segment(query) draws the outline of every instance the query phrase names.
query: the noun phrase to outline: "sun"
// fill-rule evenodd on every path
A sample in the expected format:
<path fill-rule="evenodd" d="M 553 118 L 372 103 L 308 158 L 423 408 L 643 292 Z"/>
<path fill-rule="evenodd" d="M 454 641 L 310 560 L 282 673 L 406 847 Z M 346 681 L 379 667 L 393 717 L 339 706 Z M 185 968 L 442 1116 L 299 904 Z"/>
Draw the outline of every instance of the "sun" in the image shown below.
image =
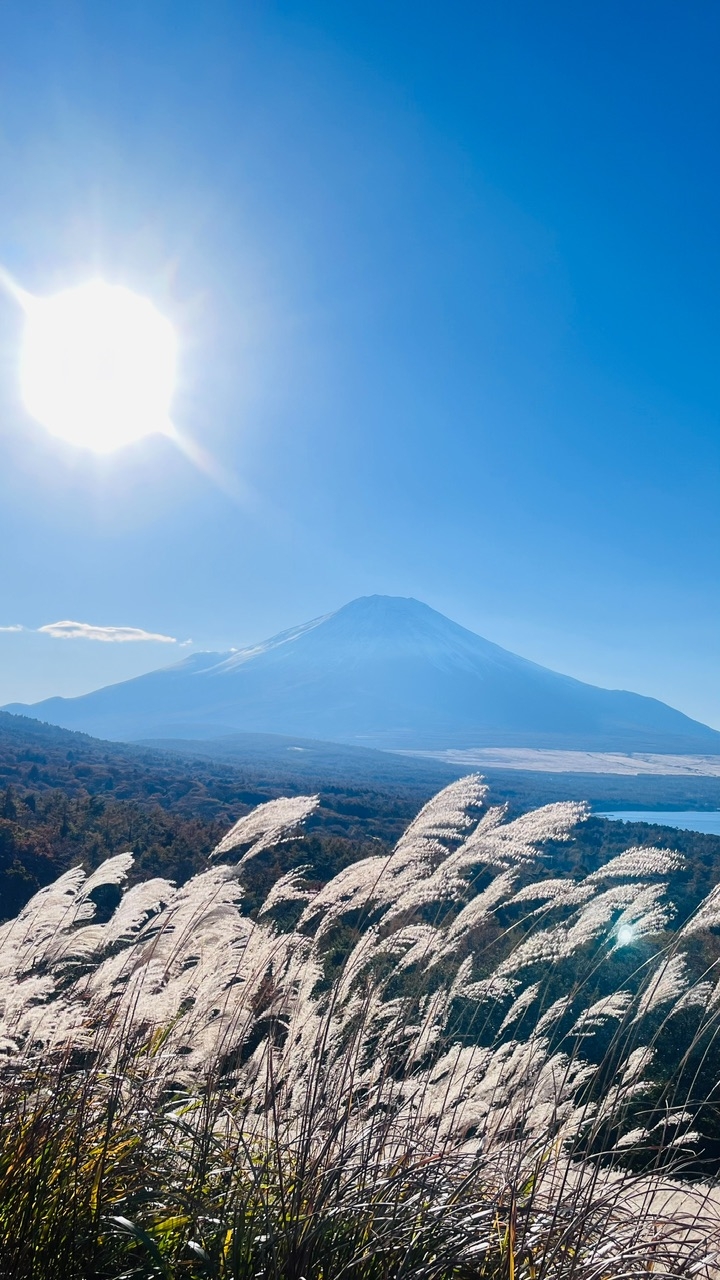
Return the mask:
<path fill-rule="evenodd" d="M 176 377 L 177 339 L 172 325 L 149 300 L 125 288 L 97 279 L 47 298 L 23 297 L 25 323 L 20 368 L 22 398 L 27 412 L 53 435 L 102 455 L 154 433 L 173 434 L 170 412 Z"/>

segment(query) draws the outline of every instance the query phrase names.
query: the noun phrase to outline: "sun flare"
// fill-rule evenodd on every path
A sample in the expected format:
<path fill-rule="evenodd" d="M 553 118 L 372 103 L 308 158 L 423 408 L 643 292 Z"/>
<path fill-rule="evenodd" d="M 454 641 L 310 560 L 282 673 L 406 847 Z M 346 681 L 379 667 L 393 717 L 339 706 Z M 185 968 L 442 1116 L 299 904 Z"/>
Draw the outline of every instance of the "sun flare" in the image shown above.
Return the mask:
<path fill-rule="evenodd" d="M 107 453 L 155 432 L 172 433 L 170 410 L 176 375 L 177 343 L 174 329 L 149 300 L 121 287 L 97 279 L 47 298 L 23 297 L 26 318 L 20 370 L 22 396 L 27 412 L 55 436 L 98 453 Z"/>

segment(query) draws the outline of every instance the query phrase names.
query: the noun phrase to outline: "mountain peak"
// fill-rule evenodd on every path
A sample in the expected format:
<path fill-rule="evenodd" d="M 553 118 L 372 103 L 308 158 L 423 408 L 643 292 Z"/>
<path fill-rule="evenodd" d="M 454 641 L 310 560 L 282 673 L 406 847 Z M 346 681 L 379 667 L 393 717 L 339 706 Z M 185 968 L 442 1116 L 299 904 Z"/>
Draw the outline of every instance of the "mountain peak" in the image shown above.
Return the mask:
<path fill-rule="evenodd" d="M 412 597 L 405 597 L 375 594 L 356 598 L 326 617 L 354 626 L 374 626 L 382 629 L 401 628 L 421 628 L 434 630 L 440 628 L 447 631 L 462 630 L 458 625 L 428 605 Z"/>
<path fill-rule="evenodd" d="M 381 594 L 372 594 L 355 598 L 339 608 L 335 613 L 344 614 L 388 614 L 399 615 L 412 612 L 417 610 L 426 613 L 436 613 L 431 607 L 413 597 L 396 596 Z"/>
<path fill-rule="evenodd" d="M 453 627 L 457 625 L 427 604 L 412 597 L 408 597 L 374 594 L 355 598 L 326 617 L 346 616 L 353 619 L 364 617 L 381 621 L 388 621 L 414 619 L 428 622 L 432 619 L 440 620 L 447 626 Z"/>
<path fill-rule="evenodd" d="M 469 644 L 477 653 L 481 647 L 502 652 L 497 646 L 456 623 L 428 605 L 414 598 L 376 594 L 356 598 L 336 611 L 316 620 L 315 624 L 336 640 L 342 635 L 347 642 L 370 644 L 374 639 L 381 643 L 390 644 L 394 642 L 417 643 L 423 648 L 447 645 Z"/>

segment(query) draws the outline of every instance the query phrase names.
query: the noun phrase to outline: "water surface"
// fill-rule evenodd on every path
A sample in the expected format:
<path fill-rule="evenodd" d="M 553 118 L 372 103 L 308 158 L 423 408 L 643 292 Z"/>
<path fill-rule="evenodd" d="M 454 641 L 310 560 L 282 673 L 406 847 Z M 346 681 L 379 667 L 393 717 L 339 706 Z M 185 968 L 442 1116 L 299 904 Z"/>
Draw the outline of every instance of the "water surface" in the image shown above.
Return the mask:
<path fill-rule="evenodd" d="M 640 822 L 667 826 L 720 836 L 720 811 L 697 811 L 655 810 L 647 811 L 632 810 L 628 811 L 608 811 L 596 814 L 595 816 L 628 822 Z"/>

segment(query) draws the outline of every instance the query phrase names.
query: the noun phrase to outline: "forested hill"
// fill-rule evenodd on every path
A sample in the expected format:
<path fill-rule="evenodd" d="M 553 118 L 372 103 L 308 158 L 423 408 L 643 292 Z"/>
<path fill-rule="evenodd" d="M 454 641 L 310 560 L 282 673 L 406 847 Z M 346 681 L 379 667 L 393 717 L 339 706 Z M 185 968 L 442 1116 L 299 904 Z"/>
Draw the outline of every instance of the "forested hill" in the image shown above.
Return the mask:
<path fill-rule="evenodd" d="M 181 882 L 202 866 L 209 851 L 229 826 L 255 806 L 280 795 L 320 793 L 321 805 L 308 827 L 303 856 L 311 854 L 323 879 L 344 863 L 391 845 L 425 801 L 460 772 L 431 762 L 419 769 L 412 762 L 375 752 L 338 748 L 326 753 L 315 743 L 314 764 L 280 739 L 269 745 L 259 737 L 254 755 L 248 743 L 244 759 L 225 760 L 106 742 L 0 711 L 0 919 L 14 915 L 33 892 L 79 861 L 92 868 L 110 854 L 130 849 L 136 853 L 135 878 L 159 874 Z"/>
<path fill-rule="evenodd" d="M 256 864 L 257 895 L 282 872 L 301 860 L 318 882 L 326 880 L 351 861 L 389 849 L 426 800 L 460 772 L 434 762 L 419 762 L 363 749 L 252 734 L 213 744 L 176 743 L 171 751 L 108 743 L 21 717 L 0 713 L 0 918 L 12 917 L 36 890 L 79 861 L 92 868 L 109 855 L 130 849 L 136 853 L 134 879 L 159 874 L 181 882 L 205 865 L 207 854 L 232 823 L 258 804 L 281 795 L 319 793 L 322 800 L 301 841 L 292 841 Z M 529 774 L 507 771 L 489 776 L 493 801 L 507 800 L 515 813 L 558 798 L 586 798 L 639 803 L 718 804 L 716 795 L 700 788 L 703 779 L 669 779 L 662 795 L 658 789 L 663 780 Z M 590 870 L 634 842 L 678 849 L 688 856 L 697 890 L 720 880 L 720 838 L 642 824 L 629 825 L 591 818 L 570 844 L 553 851 L 559 870 L 582 866 Z"/>

